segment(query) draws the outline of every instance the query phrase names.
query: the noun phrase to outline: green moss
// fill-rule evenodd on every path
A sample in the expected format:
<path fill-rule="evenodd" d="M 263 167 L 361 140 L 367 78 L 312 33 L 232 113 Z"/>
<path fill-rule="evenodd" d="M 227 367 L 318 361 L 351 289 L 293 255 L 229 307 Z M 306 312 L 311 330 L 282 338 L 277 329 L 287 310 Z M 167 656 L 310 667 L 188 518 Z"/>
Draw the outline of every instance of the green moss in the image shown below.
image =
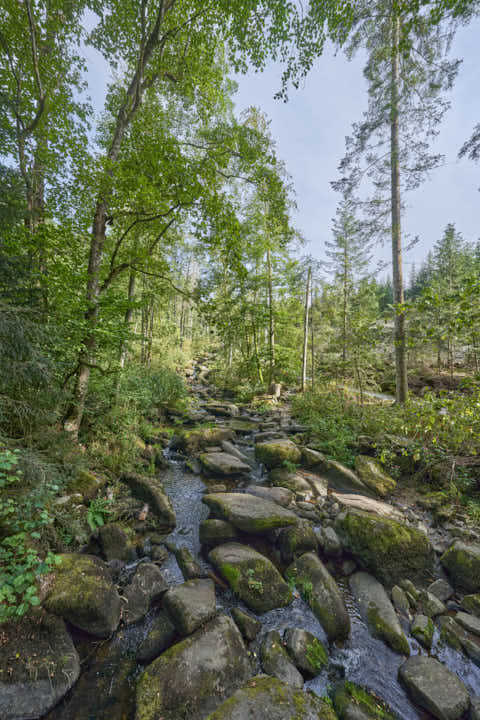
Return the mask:
<path fill-rule="evenodd" d="M 372 604 L 368 607 L 367 616 L 369 623 L 373 630 L 375 635 L 381 639 L 385 640 L 392 649 L 401 654 L 410 655 L 410 650 L 408 642 L 406 638 L 403 634 L 399 634 L 393 631 L 389 624 L 384 622 L 380 616 L 376 607 Z"/>
<path fill-rule="evenodd" d="M 66 494 L 71 494 L 78 493 L 82 496 L 84 500 L 89 500 L 93 498 L 105 483 L 105 479 L 99 479 L 92 473 L 84 469 L 78 471 L 76 476 L 68 485 L 66 489 Z"/>
<path fill-rule="evenodd" d="M 321 642 L 315 638 L 311 643 L 306 646 L 306 658 L 313 670 L 317 674 L 328 665 L 328 655 L 326 650 Z"/>
<path fill-rule="evenodd" d="M 420 626 L 414 624 L 411 629 L 412 634 L 422 645 L 428 649 L 432 647 L 435 626 L 431 618 L 427 618 L 426 627 Z"/>
<path fill-rule="evenodd" d="M 241 578 L 241 573 L 239 569 L 228 563 L 225 563 L 220 566 L 220 571 L 223 576 L 227 581 L 234 592 L 238 592 L 239 585 Z"/>
<path fill-rule="evenodd" d="M 459 542 L 455 542 L 444 554 L 441 558 L 441 562 L 447 570 L 455 586 L 474 593 L 480 590 L 480 546 L 469 546 Z"/>
<path fill-rule="evenodd" d="M 280 439 L 257 443 L 255 447 L 255 454 L 258 460 L 269 468 L 286 467 L 284 462 L 298 464 L 301 459 L 301 451 L 293 442 Z"/>
<path fill-rule="evenodd" d="M 480 618 L 480 594 L 472 594 L 464 597 L 462 601 L 462 606 L 469 612 Z"/>
<path fill-rule="evenodd" d="M 345 681 L 336 686 L 333 696 L 333 703 L 340 720 L 346 719 L 350 717 L 349 708 L 352 706 L 358 706 L 363 713 L 373 720 L 395 720 L 395 716 L 391 712 L 387 705 L 375 697 L 363 688 L 349 681 Z"/>

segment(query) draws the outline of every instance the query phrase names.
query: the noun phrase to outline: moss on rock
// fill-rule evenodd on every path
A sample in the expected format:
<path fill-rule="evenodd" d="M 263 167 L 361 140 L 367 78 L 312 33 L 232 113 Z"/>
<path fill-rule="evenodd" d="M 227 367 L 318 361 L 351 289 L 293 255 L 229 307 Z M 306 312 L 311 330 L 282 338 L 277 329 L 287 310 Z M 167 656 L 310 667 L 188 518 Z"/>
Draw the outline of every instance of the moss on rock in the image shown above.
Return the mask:
<path fill-rule="evenodd" d="M 441 557 L 441 562 L 447 571 L 455 587 L 474 593 L 480 591 L 480 545 L 468 545 L 460 541 L 456 541 Z"/>
<path fill-rule="evenodd" d="M 349 681 L 343 681 L 335 686 L 333 693 L 333 704 L 340 720 L 350 720 L 354 717 L 360 720 L 360 718 L 367 720 L 396 720 L 396 716 L 392 712 L 388 706 L 370 693 L 364 688 Z"/>
<path fill-rule="evenodd" d="M 263 442 L 260 442 L 255 445 L 255 454 L 257 459 L 265 465 L 269 469 L 283 466 L 285 462 L 296 464 L 300 463 L 301 459 L 301 450 L 295 443 L 288 439 L 274 439 Z"/>
<path fill-rule="evenodd" d="M 358 455 L 355 459 L 355 468 L 362 482 L 377 495 L 384 497 L 393 492 L 396 486 L 396 481 L 386 473 L 380 463 L 373 458 L 368 456 Z"/>

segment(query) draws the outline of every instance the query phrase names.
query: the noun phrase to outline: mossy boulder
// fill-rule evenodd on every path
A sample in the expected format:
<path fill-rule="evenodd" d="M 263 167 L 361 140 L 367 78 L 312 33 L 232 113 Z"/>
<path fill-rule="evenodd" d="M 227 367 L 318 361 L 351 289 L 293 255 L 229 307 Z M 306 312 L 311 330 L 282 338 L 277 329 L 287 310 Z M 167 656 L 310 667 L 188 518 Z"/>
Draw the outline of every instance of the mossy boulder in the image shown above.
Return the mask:
<path fill-rule="evenodd" d="M 304 629 L 300 628 L 288 628 L 284 634 L 284 641 L 287 651 L 295 665 L 306 678 L 311 678 L 320 674 L 328 665 L 328 653 L 322 642 L 311 633 Z"/>
<path fill-rule="evenodd" d="M 63 620 L 44 611 L 36 611 L 16 622 L 10 621 L 1 625 L 0 662 L 0 717 L 4 720 L 18 720 L 41 717 L 57 704 L 76 682 L 80 673 L 80 662 L 77 652 Z"/>
<path fill-rule="evenodd" d="M 409 658 L 399 669 L 399 680 L 405 688 L 411 700 L 440 720 L 457 720 L 464 715 L 468 708 L 470 703 L 468 691 L 459 677 L 435 659 L 422 655 L 416 655 Z"/>
<path fill-rule="evenodd" d="M 52 588 L 44 603 L 44 607 L 49 611 L 67 620 L 76 627 L 98 637 L 107 637 L 117 629 L 120 620 L 122 603 L 119 595 L 112 581 L 108 566 L 101 560 L 95 556 L 76 554 L 66 554 L 58 556 L 60 562 L 56 567 Z"/>
<path fill-rule="evenodd" d="M 147 635 L 142 641 L 137 651 L 136 657 L 138 662 L 145 664 L 151 663 L 157 657 L 169 647 L 171 646 L 176 635 L 175 628 L 165 613 L 160 613 L 154 622 Z"/>
<path fill-rule="evenodd" d="M 470 613 L 480 618 L 480 593 L 478 594 L 471 594 L 464 597 L 462 601 L 462 606 Z"/>
<path fill-rule="evenodd" d="M 213 713 L 208 716 L 206 720 L 269 720 L 336 720 L 336 715 L 330 705 L 312 693 L 306 692 L 282 682 L 276 678 L 264 675 L 258 675 L 250 680 L 242 688 L 238 690 Z"/>
<path fill-rule="evenodd" d="M 335 527 L 344 545 L 362 567 L 370 572 L 381 582 L 390 588 L 406 577 L 415 582 L 423 582 L 432 576 L 434 563 L 434 550 L 426 534 L 416 528 L 410 527 L 393 519 L 355 510 L 350 510 L 337 516 Z"/>
<path fill-rule="evenodd" d="M 190 634 L 213 617 L 216 612 L 215 588 L 212 579 L 193 579 L 169 589 L 163 599 L 163 606 L 179 634 L 185 636 Z"/>
<path fill-rule="evenodd" d="M 288 568 L 286 574 L 294 583 L 320 622 L 330 641 L 347 639 L 350 632 L 350 621 L 342 595 L 335 581 L 316 554 L 309 552 L 296 559 Z"/>
<path fill-rule="evenodd" d="M 340 720 L 396 720 L 396 716 L 387 705 L 362 687 L 349 681 L 344 681 L 337 684 L 334 688 L 332 695 L 334 709 L 337 713 Z"/>
<path fill-rule="evenodd" d="M 227 428 L 212 428 L 208 427 L 194 430 L 184 431 L 175 436 L 172 442 L 172 447 L 185 453 L 190 456 L 196 456 L 202 452 L 206 447 L 213 446 L 221 446 L 222 441 L 231 441 L 235 439 L 235 433 L 233 429 Z"/>
<path fill-rule="evenodd" d="M 350 493 L 356 493 L 374 497 L 375 493 L 363 482 L 355 472 L 348 467 L 338 461 L 326 459 L 317 467 L 321 471 L 323 476 L 327 478 L 330 488 L 341 492 Z"/>
<path fill-rule="evenodd" d="M 199 530 L 199 538 L 201 543 L 208 546 L 213 546 L 238 539 L 239 533 L 237 529 L 230 523 L 226 521 L 218 519 L 207 519 L 201 523 Z"/>
<path fill-rule="evenodd" d="M 298 470 L 294 473 L 286 468 L 275 468 L 269 472 L 270 481 L 275 487 L 287 489 L 294 493 L 302 496 L 306 499 L 326 497 L 328 490 L 328 480 L 325 478 L 312 473 L 306 470 Z"/>
<path fill-rule="evenodd" d="M 224 615 L 219 615 L 193 634 L 167 650 L 148 666 L 140 677 L 137 684 L 135 720 L 190 720 L 194 718 L 202 718 L 214 710 L 250 677 L 252 670 L 248 655 L 240 633 L 232 619 Z"/>
<path fill-rule="evenodd" d="M 230 543 L 219 546 L 210 552 L 209 559 L 228 583 L 235 594 L 255 613 L 260 614 L 276 608 L 286 606 L 292 602 L 293 598 L 290 588 L 270 560 L 252 548 L 236 543 Z"/>
<path fill-rule="evenodd" d="M 480 545 L 470 545 L 460 541 L 455 541 L 441 557 L 441 562 L 447 572 L 455 587 L 468 592 L 473 593 L 480 591 Z"/>
<path fill-rule="evenodd" d="M 415 616 L 410 629 L 411 633 L 421 645 L 430 650 L 432 646 L 435 627 L 431 619 L 425 615 L 420 614 Z"/>
<path fill-rule="evenodd" d="M 131 543 L 124 529 L 119 525 L 115 523 L 108 523 L 99 529 L 98 534 L 98 539 L 103 555 L 107 561 L 116 560 L 120 560 L 124 562 L 130 562 L 136 559 L 137 555 L 135 548 Z"/>
<path fill-rule="evenodd" d="M 290 463 L 297 464 L 301 463 L 301 450 L 294 442 L 288 439 L 274 439 L 263 442 L 256 443 L 255 448 L 255 454 L 257 459 L 270 469 L 283 466 L 286 461 Z"/>
<path fill-rule="evenodd" d="M 172 530 L 176 525 L 176 516 L 172 504 L 161 483 L 158 478 L 140 475 L 135 473 L 125 473 L 121 476 L 121 480 L 127 484 L 134 497 L 148 504 L 152 513 L 156 516 L 158 523 L 163 530 Z"/>
<path fill-rule="evenodd" d="M 85 502 L 94 498 L 106 483 L 106 478 L 99 478 L 91 472 L 82 468 L 77 473 L 74 479 L 67 484 L 66 493 L 70 495 L 75 494 L 80 494 Z"/>
<path fill-rule="evenodd" d="M 375 636 L 387 643 L 394 651 L 406 655 L 410 654 L 409 644 L 400 626 L 399 620 L 383 586 L 372 576 L 364 572 L 358 572 L 351 576 L 349 583 L 353 595 L 360 609 L 360 613 L 369 626 Z"/>
<path fill-rule="evenodd" d="M 318 545 L 318 541 L 311 524 L 306 521 L 299 521 L 297 525 L 293 527 L 283 529 L 280 533 L 278 539 L 278 545 L 283 559 L 286 563 L 290 563 L 297 557 L 309 551 L 317 551 Z"/>
<path fill-rule="evenodd" d="M 291 505 L 294 499 L 294 493 L 286 488 L 280 487 L 268 487 L 257 485 L 248 485 L 245 491 L 249 494 L 274 502 L 283 507 L 287 507 Z"/>
<path fill-rule="evenodd" d="M 231 612 L 232 616 L 240 631 L 244 639 L 248 642 L 252 642 L 258 635 L 262 627 L 260 621 L 238 608 L 234 607 Z"/>
<path fill-rule="evenodd" d="M 283 644 L 282 640 L 278 631 L 274 630 L 266 633 L 263 639 L 260 649 L 260 656 L 263 669 L 266 674 L 276 677 L 282 681 L 299 688 L 303 687 L 303 678 L 292 662 Z"/>
<path fill-rule="evenodd" d="M 227 477 L 241 475 L 251 472 L 251 466 L 234 455 L 224 452 L 209 452 L 207 453 L 202 453 L 199 458 L 205 473 L 210 475 L 214 475 Z"/>
<path fill-rule="evenodd" d="M 381 464 L 373 458 L 368 456 L 358 455 L 355 459 L 355 469 L 361 481 L 373 492 L 381 497 L 385 497 L 393 492 L 396 486 L 396 481 L 385 472 Z"/>
<path fill-rule="evenodd" d="M 210 508 L 213 515 L 220 519 L 226 520 L 241 531 L 254 534 L 263 534 L 273 530 L 298 524 L 298 517 L 291 511 L 278 505 L 277 503 L 245 493 L 212 493 L 203 496 L 202 501 Z"/>

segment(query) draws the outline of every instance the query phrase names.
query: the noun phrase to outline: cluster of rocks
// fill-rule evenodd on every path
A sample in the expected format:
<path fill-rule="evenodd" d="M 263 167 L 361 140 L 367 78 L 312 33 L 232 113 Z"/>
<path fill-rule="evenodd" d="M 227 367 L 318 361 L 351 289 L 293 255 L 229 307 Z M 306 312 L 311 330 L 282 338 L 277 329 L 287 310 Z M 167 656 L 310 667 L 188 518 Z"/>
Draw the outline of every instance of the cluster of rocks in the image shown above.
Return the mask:
<path fill-rule="evenodd" d="M 295 441 L 302 428 L 293 424 L 243 416 L 234 404 L 211 401 L 195 412 L 202 418 L 222 418 L 226 425 L 181 431 L 171 447 L 189 461 L 191 471 L 205 475 L 208 488 L 201 499 L 210 512 L 198 529 L 202 552 L 214 571 L 206 571 L 186 549 L 170 545 L 165 538 L 176 522 L 172 505 L 159 479 L 130 473 L 120 478 L 131 497 L 147 506 L 154 523 L 139 527 L 149 542 L 115 522 L 102 527 L 86 549 L 90 553 L 61 555 L 41 609 L 26 618 L 20 654 L 13 625 L 6 626 L 2 654 L 11 672 L 0 674 L 0 715 L 7 720 L 39 718 L 63 697 L 79 678 L 80 661 L 68 628 L 72 627 L 99 638 L 108 638 L 120 628 L 146 621 L 146 630 L 136 647 L 136 661 L 144 666 L 137 683 L 135 720 L 179 720 L 195 717 L 211 720 L 284 719 L 395 718 L 393 711 L 366 690 L 344 680 L 333 688 L 329 703 L 302 689 L 305 682 L 328 669 L 330 644 L 346 642 L 352 629 L 343 591 L 335 579 L 341 575 L 371 633 L 403 657 L 398 677 L 413 702 L 439 720 L 457 720 L 469 712 L 472 720 L 480 720 L 479 700 L 470 696 L 463 682 L 436 658 L 421 653 L 421 647 L 430 652 L 437 636 L 480 666 L 480 546 L 457 540 L 446 547 L 434 547 L 415 512 L 407 520 L 401 509 L 385 501 L 396 485 L 374 458 L 358 455 L 354 471 Z M 321 624 L 327 643 L 299 626 L 262 633 L 261 614 L 286 606 L 301 595 Z M 243 438 L 255 428 L 255 458 L 267 468 L 269 485 L 251 483 L 252 458 Z M 174 552 L 185 581 L 169 588 L 160 567 L 170 552 Z M 250 613 L 236 606 L 229 614 L 217 611 L 217 594 L 228 588 Z M 434 578 L 438 558 L 448 580 Z"/>

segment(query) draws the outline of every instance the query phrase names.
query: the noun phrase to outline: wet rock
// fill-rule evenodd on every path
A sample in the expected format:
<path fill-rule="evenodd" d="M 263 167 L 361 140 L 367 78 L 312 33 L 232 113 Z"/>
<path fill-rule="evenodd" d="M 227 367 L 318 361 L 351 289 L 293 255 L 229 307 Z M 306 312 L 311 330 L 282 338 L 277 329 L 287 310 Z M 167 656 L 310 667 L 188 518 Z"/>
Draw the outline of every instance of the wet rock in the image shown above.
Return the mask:
<path fill-rule="evenodd" d="M 480 667 L 480 645 L 478 641 L 478 637 L 470 634 L 466 632 L 461 640 L 461 644 L 463 649 L 466 654 L 474 664 Z"/>
<path fill-rule="evenodd" d="M 472 594 L 464 597 L 462 601 L 462 607 L 470 613 L 476 615 L 474 616 L 480 617 L 480 594 Z"/>
<path fill-rule="evenodd" d="M 337 517 L 335 527 L 346 548 L 362 566 L 388 587 L 398 584 L 401 579 L 407 577 L 415 581 L 423 581 L 433 573 L 434 552 L 428 537 L 417 529 L 410 527 L 391 519 L 355 510 L 342 513 Z"/>
<path fill-rule="evenodd" d="M 298 520 L 295 514 L 271 501 L 259 498 L 252 495 L 239 493 L 223 493 L 221 494 L 208 494 L 203 496 L 202 501 L 209 506 L 218 518 L 228 521 L 238 529 L 248 533 L 258 534 L 264 533 L 277 529 L 297 524 Z"/>
<path fill-rule="evenodd" d="M 185 580 L 188 580 L 198 578 L 204 578 L 208 577 L 207 572 L 199 565 L 186 546 L 175 549 L 175 555 L 177 562 Z"/>
<path fill-rule="evenodd" d="M 326 556 L 330 558 L 337 559 L 341 557 L 343 551 L 342 544 L 338 536 L 333 527 L 329 526 L 325 526 L 322 531 L 323 539 L 323 552 Z"/>
<path fill-rule="evenodd" d="M 418 591 L 412 582 L 408 579 L 403 579 L 399 581 L 399 586 L 407 593 L 407 597 L 410 596 L 414 598 L 416 604 L 420 596 L 420 591 Z"/>
<path fill-rule="evenodd" d="M 276 487 L 284 488 L 290 490 L 292 493 L 304 495 L 306 497 L 313 497 L 313 490 L 310 484 L 300 472 L 292 472 L 285 468 L 274 468 L 269 474 L 270 482 Z"/>
<path fill-rule="evenodd" d="M 234 607 L 231 612 L 232 616 L 240 631 L 244 639 L 248 642 L 254 641 L 261 629 L 261 623 L 255 618 L 239 609 Z"/>
<path fill-rule="evenodd" d="M 49 611 L 67 620 L 76 627 L 98 637 L 108 637 L 118 626 L 121 614 L 121 600 L 117 591 L 112 582 L 109 569 L 104 562 L 97 557 L 72 553 L 59 556 L 59 563 L 56 567 L 52 589 L 44 602 L 44 607 Z"/>
<path fill-rule="evenodd" d="M 242 462 L 246 464 L 250 464 L 250 459 L 228 440 L 221 441 L 221 447 L 224 452 L 230 455 L 234 456 Z"/>
<path fill-rule="evenodd" d="M 447 571 L 455 587 L 473 593 L 480 591 L 480 545 L 468 545 L 460 541 L 456 541 L 444 554 L 441 558 L 441 562 Z"/>
<path fill-rule="evenodd" d="M 212 546 L 238 539 L 238 531 L 232 524 L 226 521 L 217 519 L 207 519 L 201 523 L 199 530 L 199 537 L 201 543 L 208 546 Z"/>
<path fill-rule="evenodd" d="M 235 594 L 254 612 L 260 614 L 279 607 L 283 607 L 291 603 L 293 597 L 290 589 L 270 560 L 252 548 L 236 543 L 229 543 L 217 547 L 209 553 L 209 559 L 228 583 Z"/>
<path fill-rule="evenodd" d="M 280 532 L 278 539 L 278 544 L 283 560 L 287 563 L 291 563 L 297 557 L 312 550 L 316 551 L 318 546 L 318 542 L 315 534 L 310 524 L 305 521 L 301 521 L 294 527 L 286 528 Z"/>
<path fill-rule="evenodd" d="M 193 579 L 172 588 L 166 593 L 163 599 L 163 606 L 178 632 L 184 636 L 192 633 L 216 614 L 216 607 L 215 589 L 213 581 L 208 579 Z"/>
<path fill-rule="evenodd" d="M 133 495 L 137 498 L 148 504 L 151 511 L 156 517 L 161 527 L 170 530 L 176 526 L 176 519 L 174 509 L 168 496 L 164 491 L 163 487 L 160 481 L 156 478 L 144 476 L 134 473 L 124 473 L 120 479 L 128 485 Z"/>
<path fill-rule="evenodd" d="M 404 590 L 398 586 L 396 584 L 392 589 L 391 593 L 392 597 L 392 601 L 394 606 L 397 611 L 402 613 L 408 614 L 410 609 L 410 604 L 407 596 Z"/>
<path fill-rule="evenodd" d="M 170 648 L 148 666 L 137 682 L 137 691 L 135 720 L 190 720 L 197 717 L 201 718 L 213 711 L 238 688 L 246 682 L 252 670 L 246 649 L 239 631 L 232 619 L 224 615 L 219 615 L 193 634 Z"/>
<path fill-rule="evenodd" d="M 368 624 L 375 636 L 383 640 L 394 650 L 399 653 L 409 655 L 410 651 L 408 642 L 400 626 L 398 618 L 383 586 L 372 576 L 364 572 L 359 572 L 350 577 L 349 583 L 352 593 L 359 606 L 362 616 Z"/>
<path fill-rule="evenodd" d="M 447 644 L 451 647 L 457 650 L 460 650 L 462 646 L 462 641 L 465 635 L 465 631 L 451 616 L 443 615 L 438 618 L 438 622 L 440 630 L 440 635 L 441 641 Z"/>
<path fill-rule="evenodd" d="M 159 565 L 163 564 L 167 559 L 169 554 L 167 549 L 162 545 L 153 545 L 151 552 L 151 557 L 152 561 Z"/>
<path fill-rule="evenodd" d="M 440 578 L 435 581 L 429 585 L 427 589 L 429 593 L 435 595 L 443 604 L 453 596 L 454 592 L 453 588 L 444 580 Z"/>
<path fill-rule="evenodd" d="M 455 618 L 456 622 L 457 622 L 464 628 L 468 631 L 476 635 L 480 635 L 480 619 L 474 616 L 464 612 L 457 612 Z"/>
<path fill-rule="evenodd" d="M 173 643 L 176 634 L 175 629 L 169 618 L 164 613 L 160 613 L 147 635 L 141 643 L 137 651 L 137 661 L 143 664 L 147 664 L 151 662 L 168 648 Z"/>
<path fill-rule="evenodd" d="M 396 481 L 385 472 L 383 467 L 378 461 L 371 457 L 362 455 L 357 455 L 355 459 L 355 467 L 357 474 L 362 482 L 376 495 L 381 497 L 385 497 L 393 492 L 396 486 Z"/>
<path fill-rule="evenodd" d="M 123 592 L 123 596 L 126 602 L 126 606 L 124 610 L 124 622 L 128 625 L 135 623 L 142 619 L 147 613 L 154 602 L 162 597 L 163 594 L 168 590 L 168 586 L 160 570 L 155 564 L 147 562 L 142 562 L 137 567 L 131 581 L 125 588 Z"/>
<path fill-rule="evenodd" d="M 209 403 L 206 406 L 207 411 L 214 416 L 231 418 L 232 417 L 237 417 L 239 414 L 239 408 L 235 405 L 231 403 Z"/>
<path fill-rule="evenodd" d="M 425 616 L 427 615 L 417 614 L 414 619 L 411 626 L 411 633 L 418 641 L 422 645 L 428 650 L 430 650 L 432 646 L 434 631 L 434 624 L 430 617 Z"/>
<path fill-rule="evenodd" d="M 433 594 L 427 591 L 421 591 L 419 598 L 419 605 L 423 613 L 429 617 L 434 617 L 440 615 L 444 613 L 446 609 L 444 604 Z"/>
<path fill-rule="evenodd" d="M 349 636 L 350 628 L 350 620 L 340 591 L 335 581 L 316 554 L 310 552 L 299 557 L 288 567 L 287 576 L 293 579 L 297 588 L 301 593 L 319 620 L 328 637 L 332 641 L 337 639 L 342 640 Z"/>
<path fill-rule="evenodd" d="M 383 517 L 391 518 L 399 521 L 403 521 L 403 515 L 391 505 L 387 503 L 364 496 L 356 494 L 342 494 L 333 492 L 332 497 L 345 509 L 356 509 Z"/>
<path fill-rule="evenodd" d="M 413 702 L 429 712 L 436 718 L 440 720 L 457 720 L 466 712 L 469 706 L 469 696 L 464 684 L 456 675 L 435 659 L 424 656 L 417 655 L 408 659 L 399 669 L 399 678 Z"/>
<path fill-rule="evenodd" d="M 299 717 L 303 720 L 338 720 L 331 706 L 314 694 L 304 692 L 300 689 L 267 675 L 258 675 L 251 679 L 245 686 L 238 690 L 215 712 L 207 717 L 206 720 L 257 720 L 292 720 Z"/>
<path fill-rule="evenodd" d="M 229 477 L 249 473 L 251 469 L 250 465 L 240 460 L 236 457 L 225 452 L 209 452 L 201 454 L 199 458 L 204 470 L 209 474 Z"/>
<path fill-rule="evenodd" d="M 280 487 L 267 487 L 254 485 L 250 485 L 245 489 L 246 493 L 274 502 L 283 507 L 287 507 L 291 505 L 295 495 L 288 489 Z"/>
<path fill-rule="evenodd" d="M 130 562 L 136 559 L 136 551 L 129 541 L 126 532 L 118 524 L 110 523 L 100 528 L 98 532 L 98 539 L 103 554 L 107 561 L 118 559 L 124 562 Z"/>
<path fill-rule="evenodd" d="M 275 630 L 267 633 L 264 638 L 260 650 L 260 655 L 263 669 L 267 674 L 277 678 L 281 681 L 300 688 L 303 687 L 303 677 L 292 663 L 289 656 L 284 647 L 280 636 L 278 632 Z"/>
<path fill-rule="evenodd" d="M 80 662 L 77 652 L 63 620 L 44 611 L 37 611 L 21 618 L 21 622 L 9 621 L 1 625 L 0 662 L 0 717 L 4 720 L 21 720 L 41 717 L 57 704 L 76 682 L 80 673 Z"/>
<path fill-rule="evenodd" d="M 300 463 L 301 457 L 301 452 L 298 446 L 290 440 L 286 439 L 275 439 L 255 444 L 255 453 L 257 460 L 263 463 L 266 467 L 270 469 L 283 466 L 285 461 L 296 464 Z"/>
<path fill-rule="evenodd" d="M 315 677 L 327 667 L 328 663 L 328 653 L 321 641 L 311 633 L 301 628 L 288 628 L 284 634 L 284 641 L 287 651 L 295 665 L 306 678 Z"/>
<path fill-rule="evenodd" d="M 471 698 L 470 716 L 469 714 L 469 716 L 470 720 L 480 720 L 480 696 L 475 696 Z"/>
<path fill-rule="evenodd" d="M 336 685 L 333 692 L 333 704 L 340 720 L 396 720 L 396 717 L 386 704 L 360 686 L 348 681 L 343 681 Z"/>
<path fill-rule="evenodd" d="M 303 447 L 301 450 L 301 459 L 302 465 L 308 468 L 315 467 L 321 465 L 325 462 L 325 456 L 321 453 L 317 451 L 307 447 Z"/>

